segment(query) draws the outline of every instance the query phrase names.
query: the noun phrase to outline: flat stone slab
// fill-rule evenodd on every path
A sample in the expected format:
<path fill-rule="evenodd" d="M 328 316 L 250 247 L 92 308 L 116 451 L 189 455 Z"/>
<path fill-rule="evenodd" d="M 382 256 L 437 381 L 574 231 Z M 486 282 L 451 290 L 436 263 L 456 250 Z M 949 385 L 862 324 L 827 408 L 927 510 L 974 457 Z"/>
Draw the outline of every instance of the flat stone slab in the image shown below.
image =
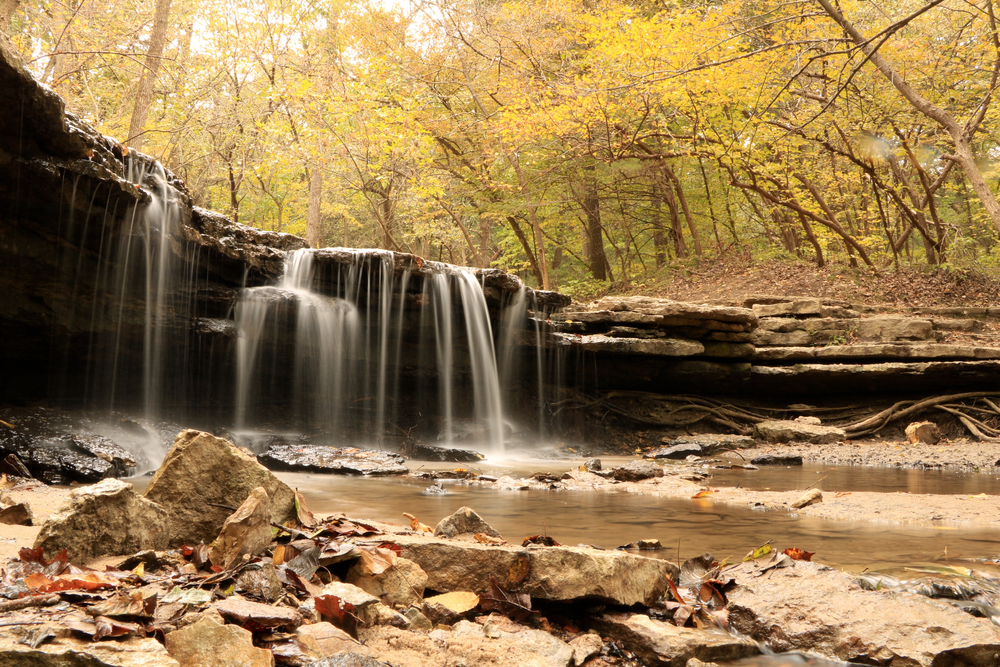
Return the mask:
<path fill-rule="evenodd" d="M 6 667 L 37 667 L 50 665 L 54 667 L 182 667 L 178 661 L 169 655 L 165 646 L 153 638 L 131 638 L 94 642 L 70 636 L 58 637 L 33 648 L 19 642 L 9 628 L 5 628 L 8 632 L 0 633 L 0 663 Z"/>
<path fill-rule="evenodd" d="M 212 605 L 225 618 L 241 625 L 257 628 L 294 628 L 301 624 L 302 619 L 296 610 L 289 607 L 282 607 L 259 603 L 233 596 L 217 602 Z"/>
<path fill-rule="evenodd" d="M 703 661 L 730 660 L 758 654 L 761 650 L 755 640 L 737 637 L 725 632 L 678 627 L 672 623 L 654 620 L 644 614 L 606 613 L 593 619 L 592 625 L 603 634 L 619 640 L 631 651 L 648 664 L 666 667 L 685 667 L 692 658 Z"/>
<path fill-rule="evenodd" d="M 514 566 L 521 567 L 526 558 L 531 570 L 521 590 L 535 598 L 558 601 L 593 599 L 626 606 L 636 604 L 653 605 L 667 590 L 667 577 L 677 576 L 678 568 L 671 562 L 621 552 L 572 547 L 538 547 L 488 546 L 472 542 L 423 538 L 419 536 L 396 536 L 395 541 L 401 548 L 401 556 L 417 563 L 428 575 L 426 588 L 437 592 L 466 591 L 485 593 L 490 590 L 490 575 L 503 583 Z"/>
<path fill-rule="evenodd" d="M 564 334 L 552 334 L 567 342 L 572 346 L 589 352 L 677 357 L 692 356 L 702 354 L 705 350 L 704 345 L 698 341 L 685 339 L 673 338 L 648 339 L 615 337 L 599 334 L 580 336 L 576 336 Z"/>
<path fill-rule="evenodd" d="M 944 344 L 946 343 L 913 343 L 909 344 L 880 344 L 834 345 L 823 347 L 807 347 L 801 346 L 762 348 L 758 347 L 754 356 L 755 361 L 792 361 L 811 360 L 820 361 L 913 359 L 914 360 L 991 360 L 1000 359 L 1000 348 Z"/>
<path fill-rule="evenodd" d="M 846 434 L 843 429 L 788 420 L 770 420 L 759 423 L 754 426 L 754 437 L 770 442 L 778 443 L 793 442 L 807 442 L 815 444 L 823 444 L 845 440 Z"/>
<path fill-rule="evenodd" d="M 795 346 L 826 345 L 839 340 L 852 340 L 862 342 L 878 342 L 931 341 L 935 340 L 934 326 L 930 320 L 918 318 L 894 316 L 876 316 L 865 318 L 812 318 L 808 319 L 782 318 L 766 318 L 760 321 L 759 328 L 752 334 L 751 341 L 757 346 Z"/>
<path fill-rule="evenodd" d="M 353 448 L 339 448 L 317 445 L 278 445 L 258 456 L 258 460 L 267 467 L 274 470 L 305 471 L 334 474 L 377 476 L 406 475 L 410 470 L 402 464 L 405 459 L 397 454 L 386 452 Z"/>
<path fill-rule="evenodd" d="M 727 573 L 740 584 L 729 593 L 729 623 L 734 630 L 766 644 L 774 651 L 808 651 L 845 661 L 884 665 L 988 667 L 1000 664 L 1000 631 L 987 619 L 974 617 L 945 602 L 910 593 L 862 590 L 850 575 L 815 563 L 795 561 L 793 566 L 771 570 L 762 576 L 760 570 L 768 564 L 764 557 L 755 563 L 743 563 Z"/>
<path fill-rule="evenodd" d="M 409 458 L 422 461 L 455 462 L 473 462 L 482 461 L 485 457 L 481 453 L 471 450 L 434 446 L 417 443 L 404 444 L 403 453 Z"/>

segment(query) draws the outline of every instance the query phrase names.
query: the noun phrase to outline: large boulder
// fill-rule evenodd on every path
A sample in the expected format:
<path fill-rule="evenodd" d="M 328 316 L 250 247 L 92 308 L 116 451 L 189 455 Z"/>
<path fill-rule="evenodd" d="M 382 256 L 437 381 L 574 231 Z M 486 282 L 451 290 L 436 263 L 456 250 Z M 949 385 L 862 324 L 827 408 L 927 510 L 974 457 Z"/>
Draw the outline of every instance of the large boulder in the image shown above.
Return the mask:
<path fill-rule="evenodd" d="M 503 583 L 514 568 L 522 568 L 526 558 L 530 572 L 521 585 L 521 590 L 535 598 L 557 601 L 592 599 L 626 606 L 636 604 L 653 605 L 667 589 L 667 578 L 677 574 L 677 566 L 665 560 L 648 558 L 623 552 L 571 547 L 533 547 L 525 548 L 481 545 L 477 543 L 428 539 L 420 536 L 396 536 L 402 556 L 417 563 L 427 574 L 426 588 L 440 593 L 456 591 L 490 592 L 490 576 Z"/>
<path fill-rule="evenodd" d="M 846 434 L 844 430 L 836 427 L 826 426 L 788 420 L 769 420 L 754 425 L 754 436 L 762 440 L 773 443 L 804 442 L 815 444 L 826 444 L 846 440 Z"/>
<path fill-rule="evenodd" d="M 157 550 L 166 548 L 169 540 L 167 510 L 136 493 L 131 484 L 115 479 L 107 479 L 97 484 L 74 489 L 63 506 L 49 517 L 36 538 L 35 547 L 41 547 L 49 557 L 65 549 L 72 562 L 81 563 L 100 556 L 130 554 L 144 550 Z"/>
<path fill-rule="evenodd" d="M 815 563 L 796 561 L 793 567 L 777 568 L 760 578 L 759 564 L 745 563 L 726 573 L 742 584 L 729 593 L 729 620 L 731 628 L 780 652 L 794 650 L 812 652 L 846 661 L 880 665 L 933 666 L 993 667 L 1000 664 L 1000 634 L 988 619 L 974 617 L 947 603 L 907 592 L 862 590 L 848 574 Z"/>
<path fill-rule="evenodd" d="M 692 658 L 704 661 L 729 660 L 756 654 L 761 651 L 757 642 L 721 631 L 716 631 L 679 627 L 673 624 L 655 620 L 644 614 L 618 613 L 608 613 L 592 619 L 593 626 L 603 634 L 620 641 L 632 652 L 648 664 L 666 667 L 685 667 Z"/>
<path fill-rule="evenodd" d="M 175 546 L 186 543 L 210 542 L 216 538 L 231 510 L 213 506 L 221 505 L 237 509 L 256 487 L 263 487 L 270 499 L 272 522 L 283 523 L 296 516 L 293 490 L 278 479 L 252 456 L 224 439 L 197 430 L 185 430 L 180 433 L 147 488 L 146 497 L 162 505 L 168 511 L 170 544 Z"/>
<path fill-rule="evenodd" d="M 421 603 L 428 575 L 415 563 L 405 558 L 398 558 L 394 566 L 379 572 L 374 572 L 366 559 L 360 559 L 348 570 L 345 581 L 379 598 L 386 604 L 392 606 L 403 606 Z"/>

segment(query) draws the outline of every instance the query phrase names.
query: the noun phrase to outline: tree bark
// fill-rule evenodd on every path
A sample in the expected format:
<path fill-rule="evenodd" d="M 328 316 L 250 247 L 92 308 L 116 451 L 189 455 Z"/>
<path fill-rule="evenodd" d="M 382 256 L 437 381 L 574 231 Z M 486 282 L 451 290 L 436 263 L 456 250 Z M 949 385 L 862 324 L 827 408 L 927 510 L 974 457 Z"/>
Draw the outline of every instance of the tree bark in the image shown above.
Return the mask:
<path fill-rule="evenodd" d="M 874 46 L 850 23 L 830 0 L 816 0 L 823 9 L 847 34 L 850 38 L 914 109 L 937 123 L 949 133 L 955 148 L 954 156 L 947 156 L 962 168 L 983 206 L 996 228 L 1000 231 L 1000 203 L 982 175 L 970 145 L 971 134 L 977 129 L 992 95 L 985 99 L 982 106 L 967 124 L 960 124 L 951 114 L 930 102 L 911 87 L 904 77 L 886 60 L 879 54 Z M 993 75 L 995 80 L 1000 57 L 998 52 Z M 988 8 L 992 20 L 992 1 Z"/>
<path fill-rule="evenodd" d="M 157 0 L 154 13 L 153 26 L 145 62 L 145 69 L 140 78 L 126 143 L 130 147 L 141 151 L 143 142 L 143 134 L 153 94 L 153 86 L 157 77 L 169 22 L 170 0 Z"/>
<path fill-rule="evenodd" d="M 582 204 L 587 220 L 587 258 L 590 264 L 590 270 L 595 279 L 603 281 L 607 279 L 606 267 L 608 263 L 603 244 L 603 230 L 601 222 L 600 201 L 595 173 L 597 168 L 593 165 L 589 165 L 584 168 L 585 173 L 584 182 L 585 189 L 582 200 Z"/>
<path fill-rule="evenodd" d="M 674 172 L 669 166 L 664 165 L 664 169 L 673 186 L 676 191 L 678 200 L 684 215 L 687 226 L 692 236 L 695 254 L 700 257 L 702 254 L 702 248 L 699 235 L 689 208 L 687 200 L 680 180 Z"/>
<path fill-rule="evenodd" d="M 318 166 L 314 166 L 311 171 L 307 215 L 306 242 L 313 248 L 319 248 L 321 239 L 321 211 L 322 189 L 322 174 L 321 170 Z"/>

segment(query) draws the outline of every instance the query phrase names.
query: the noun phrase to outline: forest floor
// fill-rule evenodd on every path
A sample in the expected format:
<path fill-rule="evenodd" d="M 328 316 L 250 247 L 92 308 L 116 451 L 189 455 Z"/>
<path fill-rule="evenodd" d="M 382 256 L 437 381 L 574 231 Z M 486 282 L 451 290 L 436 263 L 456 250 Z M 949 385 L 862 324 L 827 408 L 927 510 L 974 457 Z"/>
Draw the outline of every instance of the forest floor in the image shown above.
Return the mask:
<path fill-rule="evenodd" d="M 1000 305 L 1000 271 L 923 267 L 890 268 L 876 272 L 865 268 L 854 268 L 842 263 L 830 263 L 820 269 L 811 263 L 778 259 L 756 260 L 740 255 L 725 255 L 683 271 L 671 271 L 667 276 L 633 284 L 627 294 L 662 297 L 685 302 L 715 302 L 735 305 L 752 295 L 802 296 L 835 299 L 857 304 L 897 306 L 902 309 L 910 307 L 987 307 Z"/>

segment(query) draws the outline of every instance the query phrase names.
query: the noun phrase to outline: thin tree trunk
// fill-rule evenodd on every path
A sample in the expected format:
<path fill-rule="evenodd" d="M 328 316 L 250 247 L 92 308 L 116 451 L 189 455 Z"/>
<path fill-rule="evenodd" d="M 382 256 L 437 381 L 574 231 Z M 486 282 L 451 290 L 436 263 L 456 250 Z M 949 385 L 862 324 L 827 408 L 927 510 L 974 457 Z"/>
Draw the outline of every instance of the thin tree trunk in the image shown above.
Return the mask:
<path fill-rule="evenodd" d="M 320 248 L 321 228 L 322 173 L 318 166 L 314 166 L 311 172 L 309 188 L 309 196 L 307 214 L 306 239 L 311 248 Z"/>
<path fill-rule="evenodd" d="M 822 268 L 825 266 L 825 260 L 823 255 L 822 248 L 808 220 L 804 215 L 800 213 L 799 218 L 808 239 L 815 249 L 816 257 L 817 267 Z"/>
<path fill-rule="evenodd" d="M 673 189 L 669 183 L 663 190 L 664 200 L 668 207 L 670 213 L 671 223 L 671 234 L 674 244 L 676 258 L 683 258 L 688 256 L 687 246 L 683 236 L 683 231 L 677 204 Z"/>
<path fill-rule="evenodd" d="M 702 248 L 699 235 L 695 225 L 694 220 L 689 208 L 680 179 L 676 175 L 668 166 L 664 165 L 665 172 L 672 183 L 675 190 L 689 230 L 692 236 L 696 256 L 702 256 Z"/>
<path fill-rule="evenodd" d="M 166 36 L 169 19 L 170 0 L 157 0 L 154 15 L 153 26 L 145 63 L 145 69 L 140 78 L 126 144 L 137 150 L 142 150 L 143 134 L 153 94 L 153 86 L 157 77 Z"/>
<path fill-rule="evenodd" d="M 607 279 L 607 273 L 606 268 L 608 261 L 605 253 L 603 241 L 603 230 L 601 222 L 600 201 L 595 173 L 596 169 L 595 165 L 589 165 L 584 168 L 585 173 L 584 180 L 585 191 L 582 200 L 582 204 L 587 220 L 587 258 L 590 264 L 591 273 L 595 279 L 603 281 Z"/>

